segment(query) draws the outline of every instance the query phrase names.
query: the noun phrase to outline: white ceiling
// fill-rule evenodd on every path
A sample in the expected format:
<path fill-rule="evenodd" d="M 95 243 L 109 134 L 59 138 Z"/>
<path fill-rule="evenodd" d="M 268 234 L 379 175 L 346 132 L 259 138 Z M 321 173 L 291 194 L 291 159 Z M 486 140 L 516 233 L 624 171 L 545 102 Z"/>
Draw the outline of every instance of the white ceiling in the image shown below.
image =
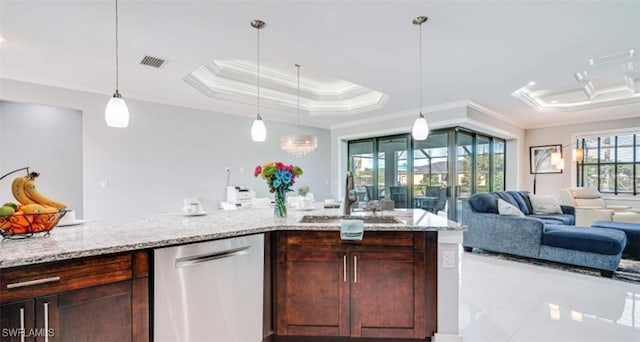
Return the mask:
<path fill-rule="evenodd" d="M 512 92 L 533 80 L 544 89 L 575 83 L 574 74 L 587 68 L 589 59 L 632 49 L 640 56 L 640 1 L 369 1 L 144 1 L 120 0 L 120 90 L 124 97 L 254 117 L 256 113 L 256 103 L 239 103 L 208 97 L 184 82 L 183 78 L 201 65 L 216 60 L 256 60 L 256 30 L 248 24 L 254 19 L 261 19 L 267 24 L 261 31 L 261 65 L 295 72 L 294 63 L 303 64 L 302 72 L 345 80 L 390 95 L 384 107 L 367 113 L 329 117 L 314 117 L 303 113 L 302 124 L 326 128 L 375 116 L 417 110 L 419 100 L 418 27 L 411 23 L 413 16 L 426 15 L 430 20 L 423 26 L 424 66 L 424 107 L 430 107 L 468 100 L 507 117 L 524 128 L 640 116 L 640 102 L 585 111 L 539 113 L 512 96 Z M 0 77 L 104 94 L 105 104 L 115 87 L 114 1 L 16 1 L 0 0 L 0 35 L 6 39 L 0 46 Z M 296 122 L 296 110 L 262 108 L 264 120 Z M 167 64 L 158 70 L 137 64 L 144 54 L 167 59 Z"/>

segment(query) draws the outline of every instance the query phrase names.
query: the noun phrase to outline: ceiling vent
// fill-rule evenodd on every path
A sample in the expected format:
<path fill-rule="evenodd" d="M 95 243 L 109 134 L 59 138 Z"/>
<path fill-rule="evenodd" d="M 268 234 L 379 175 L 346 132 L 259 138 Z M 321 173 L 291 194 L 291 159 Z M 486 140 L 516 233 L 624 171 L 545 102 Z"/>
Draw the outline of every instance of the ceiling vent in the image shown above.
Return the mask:
<path fill-rule="evenodd" d="M 151 67 L 158 68 L 162 67 L 166 61 L 163 59 L 146 55 L 140 60 L 139 64 L 149 66 Z"/>

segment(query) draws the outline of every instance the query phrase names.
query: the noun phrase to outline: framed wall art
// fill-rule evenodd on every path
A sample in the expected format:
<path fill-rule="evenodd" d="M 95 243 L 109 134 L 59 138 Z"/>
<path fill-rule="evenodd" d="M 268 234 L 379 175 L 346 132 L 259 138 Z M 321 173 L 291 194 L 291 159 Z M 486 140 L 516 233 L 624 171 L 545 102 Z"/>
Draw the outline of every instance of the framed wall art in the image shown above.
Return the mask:
<path fill-rule="evenodd" d="M 530 174 L 562 173 L 562 169 L 554 165 L 553 165 L 551 157 L 553 153 L 559 153 L 562 157 L 562 147 L 561 143 L 556 145 L 532 146 L 530 148 Z"/>

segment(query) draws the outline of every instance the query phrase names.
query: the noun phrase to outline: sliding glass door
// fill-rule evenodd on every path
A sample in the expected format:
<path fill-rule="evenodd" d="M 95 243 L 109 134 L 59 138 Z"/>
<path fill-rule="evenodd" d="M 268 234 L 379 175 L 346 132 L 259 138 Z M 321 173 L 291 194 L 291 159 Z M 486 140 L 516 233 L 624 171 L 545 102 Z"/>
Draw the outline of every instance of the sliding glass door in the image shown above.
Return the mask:
<path fill-rule="evenodd" d="M 360 141 L 350 142 L 348 146 L 349 164 L 349 170 L 353 172 L 355 189 L 358 198 L 358 202 L 364 203 L 371 200 L 376 199 L 371 190 L 374 186 L 374 180 L 376 179 L 377 169 L 375 166 L 374 149 L 374 140 L 371 139 Z"/>
<path fill-rule="evenodd" d="M 418 208 L 459 221 L 461 203 L 474 193 L 504 190 L 505 160 L 506 141 L 460 128 L 451 128 L 432 131 L 427 140 L 414 142 L 409 134 L 363 139 L 348 142 L 349 169 L 354 172 L 354 179 L 360 207 L 364 207 L 366 201 L 386 199 L 392 199 L 396 208 Z"/>
<path fill-rule="evenodd" d="M 426 210 L 436 214 L 446 214 L 448 209 L 449 179 L 449 132 L 441 132 L 439 133 L 432 133 L 427 140 L 421 141 L 414 141 L 413 152 L 413 207 Z"/>
<path fill-rule="evenodd" d="M 377 187 L 379 198 L 388 198 L 394 201 L 395 208 L 410 208 L 411 206 L 409 202 L 410 198 L 408 183 L 408 148 L 409 140 L 406 135 L 398 136 L 386 137 L 378 139 L 378 176 Z"/>

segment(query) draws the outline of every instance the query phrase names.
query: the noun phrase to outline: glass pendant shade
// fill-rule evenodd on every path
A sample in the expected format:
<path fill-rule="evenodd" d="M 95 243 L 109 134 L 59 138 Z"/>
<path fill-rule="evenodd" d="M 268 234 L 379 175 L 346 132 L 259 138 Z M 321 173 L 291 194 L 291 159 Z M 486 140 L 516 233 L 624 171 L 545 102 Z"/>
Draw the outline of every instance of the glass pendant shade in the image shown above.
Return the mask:
<path fill-rule="evenodd" d="M 294 156 L 299 157 L 303 156 L 312 152 L 317 148 L 318 144 L 318 140 L 316 136 L 297 134 L 292 135 L 282 136 L 280 139 L 280 145 L 283 150 Z"/>
<path fill-rule="evenodd" d="M 116 92 L 113 97 L 111 97 L 106 106 L 105 111 L 105 119 L 107 126 L 111 127 L 122 128 L 126 128 L 129 123 L 129 113 L 128 108 L 124 100 L 116 90 Z"/>
<path fill-rule="evenodd" d="M 256 142 L 264 142 L 266 139 L 266 128 L 262 119 L 259 115 L 254 121 L 251 128 L 251 136 L 253 141 Z"/>
<path fill-rule="evenodd" d="M 414 140 L 426 140 L 429 134 L 429 127 L 427 122 L 423 114 L 421 113 L 418 118 L 417 117 L 413 125 L 412 132 L 412 136 Z"/>

